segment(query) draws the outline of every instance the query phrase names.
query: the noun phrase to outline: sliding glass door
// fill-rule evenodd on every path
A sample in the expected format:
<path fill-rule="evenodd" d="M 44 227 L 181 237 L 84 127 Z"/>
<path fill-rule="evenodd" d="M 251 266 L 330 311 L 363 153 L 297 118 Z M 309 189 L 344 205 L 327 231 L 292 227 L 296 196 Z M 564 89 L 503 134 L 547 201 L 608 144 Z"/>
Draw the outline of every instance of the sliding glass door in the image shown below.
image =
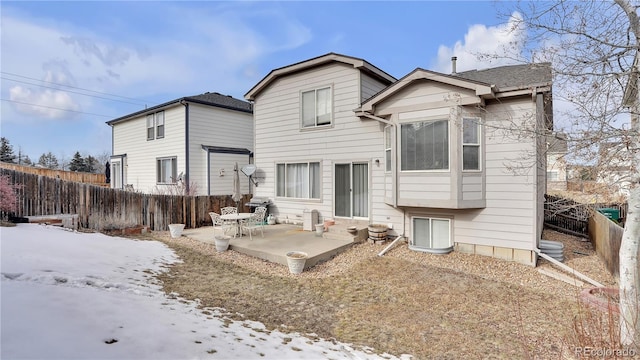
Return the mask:
<path fill-rule="evenodd" d="M 335 217 L 361 218 L 368 218 L 369 209 L 368 178 L 368 163 L 344 163 L 335 165 L 335 182 L 334 186 L 335 196 Z"/>

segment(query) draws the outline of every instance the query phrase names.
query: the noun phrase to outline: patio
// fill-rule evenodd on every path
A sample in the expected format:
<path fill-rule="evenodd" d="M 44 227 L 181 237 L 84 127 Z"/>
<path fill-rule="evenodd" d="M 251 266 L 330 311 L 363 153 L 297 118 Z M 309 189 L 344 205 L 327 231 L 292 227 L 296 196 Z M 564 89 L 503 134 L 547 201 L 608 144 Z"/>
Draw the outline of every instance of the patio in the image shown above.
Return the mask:
<path fill-rule="evenodd" d="M 323 233 L 321 237 L 316 235 L 316 231 L 304 231 L 302 226 L 287 224 L 264 225 L 264 237 L 260 235 L 260 230 L 255 231 L 252 239 L 247 235 L 230 239 L 230 249 L 245 254 L 272 262 L 287 265 L 286 254 L 291 251 L 301 251 L 307 253 L 308 257 L 305 265 L 306 269 L 314 266 L 320 262 L 328 260 L 334 256 L 350 247 L 353 243 L 367 240 L 367 224 L 363 222 L 349 222 L 347 223 L 338 223 L 329 227 L 329 231 Z M 187 229 L 183 230 L 183 236 L 214 245 L 214 235 L 222 235 L 222 229 L 209 226 L 193 229 Z M 346 227 L 355 225 L 359 230 L 354 236 L 347 232 Z"/>

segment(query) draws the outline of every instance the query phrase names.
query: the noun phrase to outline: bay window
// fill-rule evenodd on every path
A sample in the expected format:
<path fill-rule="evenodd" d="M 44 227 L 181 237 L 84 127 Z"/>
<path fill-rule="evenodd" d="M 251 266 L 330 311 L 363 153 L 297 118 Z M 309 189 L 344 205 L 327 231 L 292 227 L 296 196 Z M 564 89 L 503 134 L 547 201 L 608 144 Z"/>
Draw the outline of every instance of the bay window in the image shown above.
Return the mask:
<path fill-rule="evenodd" d="M 449 170 L 449 120 L 430 120 L 417 122 L 401 124 L 401 170 Z"/>

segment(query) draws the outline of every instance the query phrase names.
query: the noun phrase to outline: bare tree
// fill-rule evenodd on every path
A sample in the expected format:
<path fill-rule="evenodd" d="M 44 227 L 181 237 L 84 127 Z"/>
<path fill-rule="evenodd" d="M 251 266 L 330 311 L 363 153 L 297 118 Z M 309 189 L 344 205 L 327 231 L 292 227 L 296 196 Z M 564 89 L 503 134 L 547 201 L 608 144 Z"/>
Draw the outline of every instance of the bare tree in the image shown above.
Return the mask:
<path fill-rule="evenodd" d="M 621 344 L 627 346 L 638 345 L 640 332 L 640 272 L 638 258 L 640 247 L 640 125 L 638 119 L 640 115 L 639 78 L 640 22 L 638 18 L 639 1 L 627 0 L 601 1 L 573 1 L 560 0 L 552 2 L 536 2 L 506 3 L 509 12 L 503 15 L 508 16 L 514 31 L 526 30 L 526 37 L 522 37 L 522 42 L 509 44 L 502 54 L 482 54 L 486 58 L 499 58 L 508 57 L 521 62 L 534 62 L 547 61 L 552 63 L 554 74 L 555 119 L 563 119 L 567 123 L 555 125 L 567 134 L 575 156 L 586 164 L 603 163 L 622 162 L 628 164 L 627 179 L 618 179 L 627 189 L 629 210 L 620 251 L 620 308 Z M 615 152 L 598 152 L 598 144 L 617 144 Z"/>

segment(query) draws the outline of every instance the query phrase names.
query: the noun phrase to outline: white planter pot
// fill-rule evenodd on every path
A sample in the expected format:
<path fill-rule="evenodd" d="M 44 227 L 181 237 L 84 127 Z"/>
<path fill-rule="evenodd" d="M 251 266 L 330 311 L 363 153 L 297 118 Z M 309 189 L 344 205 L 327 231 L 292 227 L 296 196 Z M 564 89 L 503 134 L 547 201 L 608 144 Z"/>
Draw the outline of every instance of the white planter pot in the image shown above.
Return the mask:
<path fill-rule="evenodd" d="M 177 238 L 181 237 L 183 229 L 184 229 L 185 225 L 183 224 L 169 224 L 169 228 L 171 237 L 173 238 Z"/>
<path fill-rule="evenodd" d="M 303 272 L 308 255 L 306 253 L 298 251 L 293 251 L 286 254 L 287 260 L 288 265 L 290 273 L 295 274 L 299 274 Z"/>
<path fill-rule="evenodd" d="M 215 242 L 216 250 L 219 252 L 223 252 L 227 250 L 229 246 L 230 237 L 229 236 L 217 235 L 219 236 L 215 236 Z"/>
<path fill-rule="evenodd" d="M 316 224 L 315 227 L 316 232 L 316 236 L 322 236 L 322 235 L 324 231 L 324 224 L 322 223 L 320 224 Z"/>

